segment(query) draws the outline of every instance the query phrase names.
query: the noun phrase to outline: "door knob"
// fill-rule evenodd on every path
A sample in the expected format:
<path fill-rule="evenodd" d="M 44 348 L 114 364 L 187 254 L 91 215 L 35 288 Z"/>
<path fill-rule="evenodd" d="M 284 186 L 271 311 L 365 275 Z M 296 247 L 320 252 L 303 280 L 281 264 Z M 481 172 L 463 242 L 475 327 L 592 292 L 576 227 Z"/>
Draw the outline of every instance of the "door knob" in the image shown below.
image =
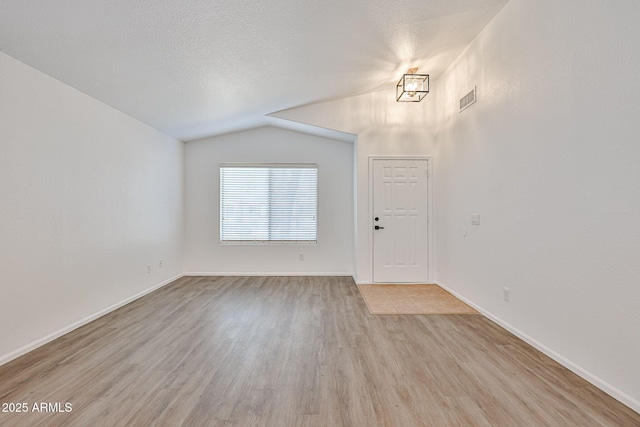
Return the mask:
<path fill-rule="evenodd" d="M 384 227 L 376 225 L 375 227 L 375 231 L 376 230 L 384 229 Z"/>

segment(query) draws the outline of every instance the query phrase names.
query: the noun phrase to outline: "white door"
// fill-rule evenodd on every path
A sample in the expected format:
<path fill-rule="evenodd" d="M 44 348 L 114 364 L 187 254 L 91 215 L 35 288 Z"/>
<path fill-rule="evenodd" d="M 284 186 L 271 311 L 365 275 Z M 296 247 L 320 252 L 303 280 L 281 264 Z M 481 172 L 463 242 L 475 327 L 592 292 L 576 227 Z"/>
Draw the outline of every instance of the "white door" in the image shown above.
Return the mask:
<path fill-rule="evenodd" d="M 428 170 L 429 163 L 427 159 L 372 159 L 373 197 L 373 277 L 375 283 L 426 283 L 428 279 Z"/>

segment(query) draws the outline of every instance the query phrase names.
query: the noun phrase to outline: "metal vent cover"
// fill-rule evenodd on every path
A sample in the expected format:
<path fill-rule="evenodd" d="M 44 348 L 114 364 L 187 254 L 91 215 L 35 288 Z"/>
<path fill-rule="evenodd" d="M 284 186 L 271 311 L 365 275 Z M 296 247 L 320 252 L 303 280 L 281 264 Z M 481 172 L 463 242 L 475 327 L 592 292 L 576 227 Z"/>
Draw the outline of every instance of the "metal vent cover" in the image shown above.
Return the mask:
<path fill-rule="evenodd" d="M 463 97 L 460 100 L 460 106 L 459 110 L 460 112 L 464 110 L 476 102 L 477 98 L 476 97 L 476 87 L 474 86 L 473 90 L 472 90 Z"/>

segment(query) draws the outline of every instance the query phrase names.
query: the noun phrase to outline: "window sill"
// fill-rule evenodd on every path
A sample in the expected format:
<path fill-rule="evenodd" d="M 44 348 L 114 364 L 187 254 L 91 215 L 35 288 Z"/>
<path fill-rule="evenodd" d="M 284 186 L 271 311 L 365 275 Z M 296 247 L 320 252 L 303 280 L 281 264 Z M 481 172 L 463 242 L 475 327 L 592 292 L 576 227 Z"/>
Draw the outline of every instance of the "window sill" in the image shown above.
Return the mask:
<path fill-rule="evenodd" d="M 317 241 L 220 241 L 220 245 L 253 245 L 251 246 L 258 245 L 317 245 Z"/>

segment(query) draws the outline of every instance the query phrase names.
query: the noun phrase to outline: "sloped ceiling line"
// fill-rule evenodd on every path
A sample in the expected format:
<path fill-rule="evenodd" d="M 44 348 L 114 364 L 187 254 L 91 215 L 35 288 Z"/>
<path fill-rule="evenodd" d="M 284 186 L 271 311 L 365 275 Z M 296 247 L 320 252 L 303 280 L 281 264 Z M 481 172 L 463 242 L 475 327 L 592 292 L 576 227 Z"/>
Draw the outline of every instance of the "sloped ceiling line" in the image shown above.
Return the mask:
<path fill-rule="evenodd" d="M 265 123 L 265 115 L 299 106 L 363 94 L 392 87 L 405 69 L 415 66 L 437 78 L 503 6 L 507 0 L 406 0 L 399 2 L 384 0 L 328 0 L 324 2 L 309 0 L 269 0 L 262 2 L 243 2 L 228 0 L 170 0 L 159 2 L 144 0 L 99 0 L 88 2 L 69 0 L 35 0 L 27 2 L 11 0 L 0 4 L 0 50 L 5 53 L 166 133 L 184 141 L 255 127 Z"/>

